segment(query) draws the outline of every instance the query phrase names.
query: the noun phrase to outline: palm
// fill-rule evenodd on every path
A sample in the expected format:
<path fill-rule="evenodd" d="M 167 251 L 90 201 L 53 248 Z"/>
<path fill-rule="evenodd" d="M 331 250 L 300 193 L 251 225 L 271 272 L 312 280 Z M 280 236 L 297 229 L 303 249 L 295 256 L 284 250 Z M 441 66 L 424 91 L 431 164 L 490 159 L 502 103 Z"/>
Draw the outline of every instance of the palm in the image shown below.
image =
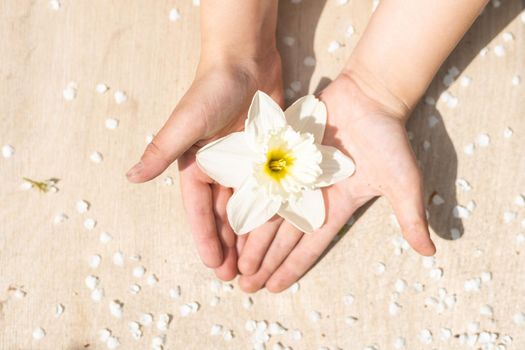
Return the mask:
<path fill-rule="evenodd" d="M 312 235 L 304 235 L 291 227 L 283 223 L 272 243 L 268 244 L 265 256 L 258 261 L 253 256 L 252 252 L 242 251 L 239 266 L 249 265 L 242 261 L 245 256 L 252 255 L 250 262 L 258 266 L 245 266 L 243 270 L 250 272 L 241 277 L 241 286 L 244 290 L 252 292 L 266 285 L 270 291 L 282 291 L 298 279 L 315 263 L 343 225 L 347 222 L 355 210 L 374 197 L 383 194 L 389 199 L 393 206 L 406 238 L 418 252 L 426 255 L 434 253 L 434 247 L 428 237 L 421 193 L 421 179 L 415 158 L 410 147 L 402 121 L 390 116 L 377 104 L 361 93 L 347 81 L 340 77 L 324 90 L 320 97 L 327 104 L 328 114 L 328 122 L 323 143 L 338 148 L 352 157 L 356 164 L 356 171 L 354 175 L 324 190 L 326 209 L 326 220 L 324 225 Z M 245 247 L 255 246 L 262 238 L 256 236 L 249 237 Z"/>

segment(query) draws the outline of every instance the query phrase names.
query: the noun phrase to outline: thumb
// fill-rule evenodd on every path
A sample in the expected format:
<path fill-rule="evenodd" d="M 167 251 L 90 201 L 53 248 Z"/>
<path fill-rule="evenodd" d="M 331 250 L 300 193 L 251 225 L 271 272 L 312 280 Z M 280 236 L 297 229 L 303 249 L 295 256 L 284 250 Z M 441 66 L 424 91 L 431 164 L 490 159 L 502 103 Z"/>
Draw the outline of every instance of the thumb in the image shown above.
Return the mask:
<path fill-rule="evenodd" d="M 392 187 L 389 196 L 390 200 L 404 236 L 407 241 L 415 251 L 424 256 L 430 256 L 435 254 L 436 250 L 435 246 L 430 237 L 423 198 L 423 192 L 421 178 L 417 170 L 415 175 L 411 176 Z"/>
<path fill-rule="evenodd" d="M 168 120 L 152 141 L 146 148 L 139 162 L 132 167 L 126 174 L 129 181 L 135 183 L 139 183 L 151 180 L 159 175 L 172 163 L 177 159 L 196 142 L 204 136 L 205 130 L 205 122 L 203 116 L 196 115 L 195 111 L 180 108 L 176 108 Z"/>

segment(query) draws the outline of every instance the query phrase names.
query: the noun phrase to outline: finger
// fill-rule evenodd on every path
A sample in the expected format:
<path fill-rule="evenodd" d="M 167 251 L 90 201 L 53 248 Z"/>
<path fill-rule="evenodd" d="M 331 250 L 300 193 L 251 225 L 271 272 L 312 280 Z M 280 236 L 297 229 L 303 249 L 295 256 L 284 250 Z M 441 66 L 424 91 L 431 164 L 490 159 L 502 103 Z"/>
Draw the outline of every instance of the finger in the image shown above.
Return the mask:
<path fill-rule="evenodd" d="M 239 282 L 241 289 L 246 292 L 251 293 L 255 292 L 263 287 L 266 282 L 290 253 L 303 235 L 301 231 L 286 221 L 283 221 L 263 260 L 260 268 L 254 275 L 241 275 Z"/>
<path fill-rule="evenodd" d="M 398 182 L 391 186 L 387 195 L 393 207 L 393 209 L 405 238 L 412 248 L 420 254 L 427 256 L 435 254 L 436 250 L 435 246 L 430 237 L 424 204 L 422 184 L 421 178 L 418 170 L 414 169 L 404 180 Z"/>
<path fill-rule="evenodd" d="M 181 169 L 180 176 L 182 197 L 193 238 L 200 256 L 204 264 L 211 268 L 215 268 L 221 265 L 223 261 L 223 255 L 221 243 L 218 237 L 213 209 L 212 198 L 212 191 L 209 184 L 197 176 L 196 171 L 196 165 L 194 161 L 190 165 Z"/>
<path fill-rule="evenodd" d="M 238 257 L 239 256 L 241 255 L 241 252 L 246 242 L 249 235 L 238 235 L 237 237 L 236 248 Z"/>
<path fill-rule="evenodd" d="M 219 238 L 221 242 L 224 259 L 221 265 L 216 268 L 215 272 L 218 278 L 224 281 L 229 281 L 236 277 L 238 271 L 237 266 L 236 236 L 228 222 L 227 218 L 226 207 L 228 201 L 232 194 L 231 189 L 223 187 L 217 184 L 211 185 L 213 197 L 213 205 L 216 225 Z"/>
<path fill-rule="evenodd" d="M 238 265 L 240 273 L 244 275 L 249 275 L 255 273 L 259 267 L 281 223 L 283 219 L 276 215 L 274 217 L 264 224 L 248 234 L 249 235 L 240 254 Z"/>
<path fill-rule="evenodd" d="M 359 206 L 364 204 L 351 199 L 350 203 L 347 198 L 341 198 L 340 192 L 336 187 L 332 187 L 325 193 L 325 204 L 327 208 L 327 212 L 325 224 L 319 229 L 310 234 L 305 234 L 275 272 L 271 276 L 266 283 L 266 288 L 271 292 L 281 292 L 290 286 L 306 273 L 311 266 L 315 263 L 330 244 L 340 230 Z"/>
<path fill-rule="evenodd" d="M 203 116 L 199 114 L 199 110 L 194 107 L 187 107 L 187 104 L 182 106 L 179 104 L 163 127 L 154 138 L 147 146 L 139 162 L 128 171 L 126 175 L 130 182 L 138 183 L 150 180 L 162 173 L 168 166 L 178 158 L 195 143 L 204 136 L 205 130 L 205 125 Z"/>

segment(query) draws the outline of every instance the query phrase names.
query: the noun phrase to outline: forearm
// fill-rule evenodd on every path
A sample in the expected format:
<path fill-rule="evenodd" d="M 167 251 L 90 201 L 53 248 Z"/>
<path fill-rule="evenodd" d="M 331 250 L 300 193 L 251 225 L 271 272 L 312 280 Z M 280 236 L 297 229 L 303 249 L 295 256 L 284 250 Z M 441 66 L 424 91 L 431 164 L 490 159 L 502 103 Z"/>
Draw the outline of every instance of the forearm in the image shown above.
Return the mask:
<path fill-rule="evenodd" d="M 472 24 L 486 4 L 488 0 L 383 0 L 374 13 L 361 39 L 352 54 L 344 70 L 356 79 L 358 84 L 363 85 L 365 92 L 380 100 L 384 100 L 396 114 L 407 116 L 424 93 L 441 65 Z"/>
<path fill-rule="evenodd" d="M 276 31 L 278 0 L 272 0 L 203 0 L 201 6 L 201 60 L 217 60 L 234 58 L 240 56 L 255 59 L 264 59 L 266 55 L 277 51 L 275 35 Z"/>

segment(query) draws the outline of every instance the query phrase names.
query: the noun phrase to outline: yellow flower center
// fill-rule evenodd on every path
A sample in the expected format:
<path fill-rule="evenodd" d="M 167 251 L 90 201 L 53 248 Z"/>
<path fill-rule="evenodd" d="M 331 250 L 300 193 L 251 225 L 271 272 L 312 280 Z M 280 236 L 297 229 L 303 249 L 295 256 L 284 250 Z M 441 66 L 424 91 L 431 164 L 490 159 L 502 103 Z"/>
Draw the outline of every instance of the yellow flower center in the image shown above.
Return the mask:
<path fill-rule="evenodd" d="M 267 156 L 267 160 L 264 169 L 265 173 L 274 180 L 278 182 L 285 177 L 293 164 L 294 159 L 287 150 L 281 149 L 279 148 L 268 151 Z"/>

